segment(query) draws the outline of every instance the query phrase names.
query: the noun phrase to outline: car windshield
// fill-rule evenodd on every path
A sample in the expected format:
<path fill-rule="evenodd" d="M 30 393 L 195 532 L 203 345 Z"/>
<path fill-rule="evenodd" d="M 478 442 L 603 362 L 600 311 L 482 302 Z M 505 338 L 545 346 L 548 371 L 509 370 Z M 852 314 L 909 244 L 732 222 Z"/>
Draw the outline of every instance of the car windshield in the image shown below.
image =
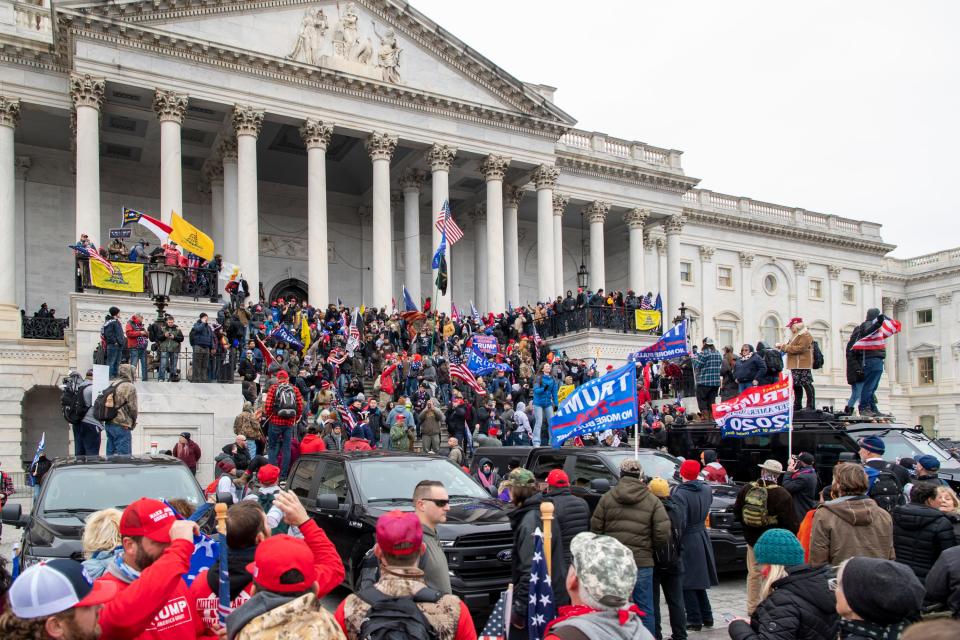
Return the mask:
<path fill-rule="evenodd" d="M 182 498 L 195 505 L 203 501 L 203 496 L 195 479 L 185 467 L 178 465 L 149 465 L 112 467 L 96 465 L 56 469 L 45 478 L 40 514 L 69 510 L 81 510 L 90 512 L 112 507 L 122 508 L 142 497 L 161 499 Z"/>
<path fill-rule="evenodd" d="M 884 459 L 891 460 L 897 460 L 907 457 L 916 459 L 920 455 L 932 455 L 944 462 L 953 462 L 952 458 L 947 451 L 934 444 L 922 434 L 917 432 L 877 430 L 869 433 L 879 436 L 883 440 L 885 447 Z M 866 434 L 867 432 L 857 431 L 859 438 L 861 433 Z"/>
<path fill-rule="evenodd" d="M 387 502 L 393 500 L 410 502 L 415 486 L 422 480 L 436 480 L 442 482 L 451 498 L 489 499 L 490 495 L 475 481 L 454 464 L 444 459 L 430 459 L 402 460 L 385 459 L 360 461 L 352 463 L 359 490 L 366 502 L 376 501 Z"/>
<path fill-rule="evenodd" d="M 680 463 L 679 459 L 665 453 L 653 452 L 640 452 L 639 461 L 643 469 L 644 475 L 650 478 L 657 477 L 663 478 L 667 480 L 674 479 Z M 610 455 L 618 469 L 622 461 L 629 458 L 632 459 L 634 456 L 633 451 L 626 450 Z"/>

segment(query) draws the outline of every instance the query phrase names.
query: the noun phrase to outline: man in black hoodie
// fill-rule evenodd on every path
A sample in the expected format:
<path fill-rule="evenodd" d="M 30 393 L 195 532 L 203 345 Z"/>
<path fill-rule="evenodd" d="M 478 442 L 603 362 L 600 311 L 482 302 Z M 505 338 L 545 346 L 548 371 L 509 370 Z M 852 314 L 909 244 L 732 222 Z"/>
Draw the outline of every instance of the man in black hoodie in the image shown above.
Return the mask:
<path fill-rule="evenodd" d="M 876 402 L 875 394 L 884 370 L 885 354 L 885 346 L 881 344 L 879 346 L 860 350 L 863 358 L 863 369 L 864 375 L 859 404 L 859 412 L 862 417 L 872 417 L 879 414 Z M 857 331 L 861 338 L 868 336 L 877 331 L 885 320 L 879 309 L 872 308 L 867 311 L 865 322 L 860 325 Z"/>
<path fill-rule="evenodd" d="M 568 475 L 561 469 L 554 469 L 547 476 L 548 491 L 543 495 L 555 505 L 555 521 L 559 526 L 564 540 L 571 541 L 577 534 L 590 531 L 590 509 L 585 499 L 572 494 Z M 564 549 L 564 557 L 568 567 L 572 562 L 572 551 L 568 543 Z"/>

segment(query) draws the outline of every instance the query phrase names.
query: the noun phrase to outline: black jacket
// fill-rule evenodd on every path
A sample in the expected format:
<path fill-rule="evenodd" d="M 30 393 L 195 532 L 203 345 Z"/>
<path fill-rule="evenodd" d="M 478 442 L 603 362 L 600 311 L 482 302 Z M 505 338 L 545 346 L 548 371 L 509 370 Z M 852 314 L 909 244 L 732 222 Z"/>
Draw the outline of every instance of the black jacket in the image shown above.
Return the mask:
<path fill-rule="evenodd" d="M 925 585 L 927 593 L 926 600 L 927 604 L 938 604 L 947 606 L 952 613 L 954 618 L 960 619 L 960 546 L 956 546 L 943 552 L 928 573 L 926 578 Z"/>
<path fill-rule="evenodd" d="M 895 507 L 892 513 L 893 521 L 893 538 L 896 561 L 908 565 L 922 582 L 942 552 L 956 545 L 952 522 L 938 510 L 923 504 L 912 503 Z"/>
<path fill-rule="evenodd" d="M 813 467 L 803 467 L 805 468 L 783 475 L 782 486 L 789 491 L 793 498 L 793 503 L 797 516 L 797 521 L 802 522 L 807 512 L 815 508 L 818 503 L 817 495 L 818 477 Z"/>
<path fill-rule="evenodd" d="M 568 566 L 572 560 L 572 553 L 569 548 L 569 544 L 576 535 L 590 530 L 590 510 L 586 500 L 578 496 L 573 495 L 570 488 L 556 488 L 548 491 L 544 496 L 555 505 L 555 522 L 559 525 L 563 538 L 567 543 L 564 549 L 564 556 Z"/>
<path fill-rule="evenodd" d="M 514 586 L 513 605 L 513 615 L 519 620 L 526 620 L 529 594 L 530 571 L 535 542 L 534 531 L 542 526 L 539 507 L 544 500 L 543 494 L 535 494 L 526 500 L 524 504 L 508 513 L 513 533 L 512 562 L 512 582 Z M 564 558 L 564 537 L 555 528 L 553 532 L 551 581 L 555 596 L 555 604 L 557 607 L 570 603 L 565 585 L 567 570 Z"/>
<path fill-rule="evenodd" d="M 835 610 L 836 602 L 833 593 L 829 590 L 827 581 L 834 574 L 831 566 L 811 567 L 804 565 L 787 567 L 788 575 L 774 583 L 772 593 L 759 604 L 751 618 L 751 622 L 735 621 L 728 627 L 731 640 L 833 640 L 838 636 L 839 618 Z"/>

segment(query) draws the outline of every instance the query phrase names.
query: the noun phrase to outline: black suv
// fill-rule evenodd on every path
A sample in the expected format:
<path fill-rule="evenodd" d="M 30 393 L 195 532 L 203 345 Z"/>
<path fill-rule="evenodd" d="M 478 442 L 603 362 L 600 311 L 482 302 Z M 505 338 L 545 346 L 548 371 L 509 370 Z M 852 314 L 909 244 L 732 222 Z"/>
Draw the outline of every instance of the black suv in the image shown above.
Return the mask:
<path fill-rule="evenodd" d="M 446 522 L 438 527 L 438 536 L 447 558 L 453 592 L 463 600 L 471 610 L 480 611 L 495 603 L 510 580 L 512 533 L 507 516 L 508 506 L 492 497 L 477 483 L 449 460 L 436 456 L 383 451 L 365 452 L 329 452 L 302 455 L 291 470 L 286 487 L 297 494 L 309 514 L 326 533 L 337 549 L 346 569 L 345 585 L 355 589 L 360 578 L 364 555 L 373 547 L 377 518 L 392 510 L 412 510 L 413 490 L 419 481 L 428 479 L 442 482 L 450 495 L 451 503 Z"/>
<path fill-rule="evenodd" d="M 570 479 L 572 492 L 586 500 L 592 512 L 602 495 L 619 481 L 619 465 L 625 459 L 634 457 L 634 450 L 626 448 L 587 447 L 481 447 L 475 450 L 470 473 L 475 473 L 481 460 L 487 459 L 504 475 L 508 463 L 512 458 L 531 471 L 542 483 L 552 469 L 561 469 L 565 471 Z M 713 493 L 708 531 L 714 551 L 717 570 L 721 572 L 741 571 L 746 568 L 747 547 L 740 524 L 734 521 L 732 507 L 739 488 L 733 485 L 711 485 Z M 639 461 L 647 477 L 662 477 L 672 484 L 679 483 L 679 460 L 673 456 L 655 449 L 644 448 L 639 451 Z"/>
<path fill-rule="evenodd" d="M 204 500 L 203 492 L 188 468 L 178 459 L 164 455 L 145 456 L 73 457 L 55 460 L 44 479 L 39 497 L 29 514 L 23 514 L 21 504 L 7 504 L 2 511 L 2 523 L 24 529 L 19 555 L 22 569 L 41 560 L 64 557 L 83 561 L 81 537 L 86 518 L 93 512 L 111 507 L 121 509 L 141 497 L 160 499 L 181 498 L 199 506 Z"/>

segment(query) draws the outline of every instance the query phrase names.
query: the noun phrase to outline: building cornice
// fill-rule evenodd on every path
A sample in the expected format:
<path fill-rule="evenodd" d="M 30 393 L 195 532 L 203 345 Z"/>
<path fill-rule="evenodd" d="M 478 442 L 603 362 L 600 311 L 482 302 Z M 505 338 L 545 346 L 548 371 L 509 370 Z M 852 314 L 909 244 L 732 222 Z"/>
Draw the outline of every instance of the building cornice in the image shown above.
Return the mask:
<path fill-rule="evenodd" d="M 686 177 L 678 174 L 658 171 L 616 162 L 607 162 L 571 154 L 567 152 L 556 151 L 557 167 L 562 169 L 564 173 L 578 174 L 666 192 L 682 194 L 696 185 L 700 179 Z"/>

